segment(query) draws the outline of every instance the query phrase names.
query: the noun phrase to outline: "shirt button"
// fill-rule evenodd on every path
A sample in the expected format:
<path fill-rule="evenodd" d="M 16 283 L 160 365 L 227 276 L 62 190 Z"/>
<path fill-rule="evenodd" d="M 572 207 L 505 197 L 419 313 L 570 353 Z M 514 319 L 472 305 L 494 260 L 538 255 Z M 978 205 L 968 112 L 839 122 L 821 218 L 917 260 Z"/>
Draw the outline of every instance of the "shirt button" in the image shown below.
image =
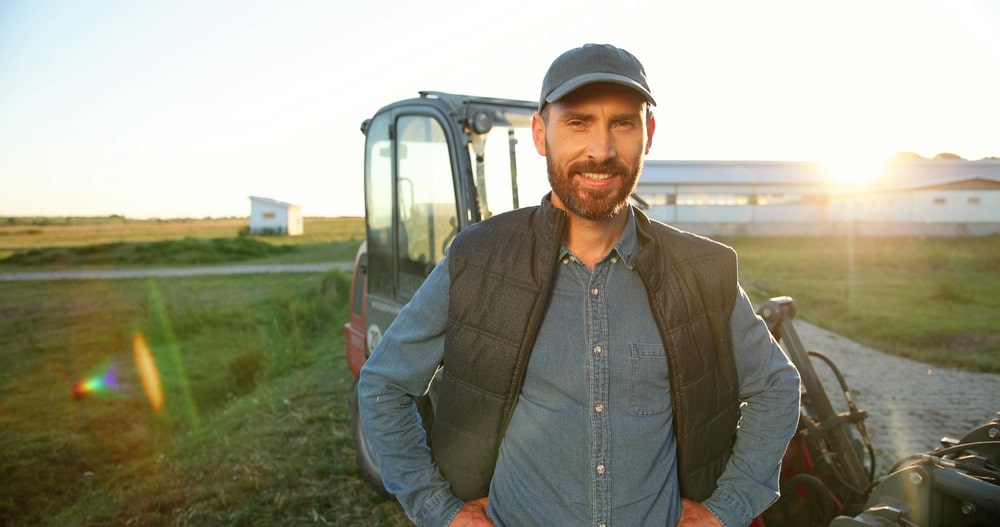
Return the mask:
<path fill-rule="evenodd" d="M 597 472 L 602 475 L 605 474 L 606 470 L 606 468 L 603 464 L 597 466 Z"/>
<path fill-rule="evenodd" d="M 591 290 L 591 294 L 594 296 L 598 295 L 599 291 L 599 289 L 598 288 L 594 288 Z"/>
<path fill-rule="evenodd" d="M 595 411 L 599 413 L 604 411 L 604 405 L 600 403 L 598 403 L 595 407 Z"/>
<path fill-rule="evenodd" d="M 564 256 L 562 260 L 563 265 L 564 264 L 568 264 L 570 260 L 571 259 L 567 256 Z"/>
<path fill-rule="evenodd" d="M 594 354 L 600 354 L 602 351 L 602 349 L 600 345 L 596 345 L 593 349 Z"/>
<path fill-rule="evenodd" d="M 597 527 L 607 527 L 605 523 L 601 523 L 597 525 L 599 526 Z"/>
<path fill-rule="evenodd" d="M 618 257 L 616 256 L 612 256 L 611 261 L 613 263 L 617 263 L 618 259 Z"/>

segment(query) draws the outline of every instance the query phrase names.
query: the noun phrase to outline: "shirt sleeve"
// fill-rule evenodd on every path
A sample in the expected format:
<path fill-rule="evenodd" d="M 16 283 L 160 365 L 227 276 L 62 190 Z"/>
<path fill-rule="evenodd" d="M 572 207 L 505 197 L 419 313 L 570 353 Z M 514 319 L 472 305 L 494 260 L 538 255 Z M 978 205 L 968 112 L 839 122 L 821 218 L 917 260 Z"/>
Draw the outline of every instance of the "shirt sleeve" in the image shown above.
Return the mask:
<path fill-rule="evenodd" d="M 443 356 L 444 337 L 447 321 L 450 282 L 446 260 L 442 260 L 388 328 L 360 372 L 358 386 L 361 421 L 367 438 L 377 458 L 386 490 L 395 495 L 410 519 L 419 525 L 448 525 L 464 503 L 450 491 L 450 486 L 440 473 L 433 461 L 413 398 L 425 394 Z"/>
<path fill-rule="evenodd" d="M 730 328 L 735 360 L 740 382 L 741 417 L 733 452 L 714 492 L 703 504 L 727 527 L 746 526 L 777 499 L 779 494 L 778 484 L 781 460 L 798 424 L 800 391 L 799 376 L 793 364 L 771 335 L 762 319 L 757 316 L 745 292 L 738 284 L 738 295 L 730 320 Z"/>

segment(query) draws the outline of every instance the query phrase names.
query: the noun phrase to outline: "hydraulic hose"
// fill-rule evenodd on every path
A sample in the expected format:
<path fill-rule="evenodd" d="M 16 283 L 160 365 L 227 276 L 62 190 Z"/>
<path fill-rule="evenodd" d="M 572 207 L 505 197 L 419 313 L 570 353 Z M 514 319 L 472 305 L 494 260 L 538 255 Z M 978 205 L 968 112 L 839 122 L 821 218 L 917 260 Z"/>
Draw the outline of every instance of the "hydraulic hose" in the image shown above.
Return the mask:
<path fill-rule="evenodd" d="M 844 377 L 839 369 L 832 360 L 828 356 L 821 352 L 813 350 L 808 350 L 806 355 L 820 359 L 825 363 L 836 378 L 849 408 L 849 411 L 852 417 L 859 417 L 855 420 L 855 425 L 861 437 L 869 458 L 869 463 L 868 478 L 869 482 L 873 482 L 876 469 L 876 457 L 875 452 L 864 422 L 863 417 L 859 411 Z"/>

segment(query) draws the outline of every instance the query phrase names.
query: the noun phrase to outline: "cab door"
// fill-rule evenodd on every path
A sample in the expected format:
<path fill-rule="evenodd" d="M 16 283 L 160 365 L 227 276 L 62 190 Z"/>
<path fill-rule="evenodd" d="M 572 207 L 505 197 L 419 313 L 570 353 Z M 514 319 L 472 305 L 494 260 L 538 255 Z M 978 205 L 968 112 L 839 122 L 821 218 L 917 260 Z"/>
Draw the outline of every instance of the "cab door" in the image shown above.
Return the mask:
<path fill-rule="evenodd" d="M 373 117 L 367 130 L 365 172 L 366 219 L 368 234 L 368 275 L 367 344 L 369 353 L 376 346 L 381 335 L 444 254 L 459 228 L 454 176 L 457 159 L 449 144 L 457 144 L 455 138 L 450 141 L 443 116 L 433 108 L 396 108 Z"/>

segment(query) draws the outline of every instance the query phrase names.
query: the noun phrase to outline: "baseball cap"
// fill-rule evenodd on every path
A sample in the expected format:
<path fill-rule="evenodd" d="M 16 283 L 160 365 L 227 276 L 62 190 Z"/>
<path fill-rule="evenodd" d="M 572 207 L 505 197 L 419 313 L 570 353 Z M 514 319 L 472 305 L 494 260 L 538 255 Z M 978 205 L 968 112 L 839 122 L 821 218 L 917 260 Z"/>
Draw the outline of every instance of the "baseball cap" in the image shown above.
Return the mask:
<path fill-rule="evenodd" d="M 646 100 L 655 106 L 643 66 L 636 57 L 627 51 L 608 44 L 586 44 L 580 47 L 567 51 L 555 59 L 549 68 L 543 80 L 539 106 L 539 111 L 548 103 L 556 102 L 569 93 L 584 85 L 600 82 L 611 82 L 629 87 L 640 93 Z"/>

